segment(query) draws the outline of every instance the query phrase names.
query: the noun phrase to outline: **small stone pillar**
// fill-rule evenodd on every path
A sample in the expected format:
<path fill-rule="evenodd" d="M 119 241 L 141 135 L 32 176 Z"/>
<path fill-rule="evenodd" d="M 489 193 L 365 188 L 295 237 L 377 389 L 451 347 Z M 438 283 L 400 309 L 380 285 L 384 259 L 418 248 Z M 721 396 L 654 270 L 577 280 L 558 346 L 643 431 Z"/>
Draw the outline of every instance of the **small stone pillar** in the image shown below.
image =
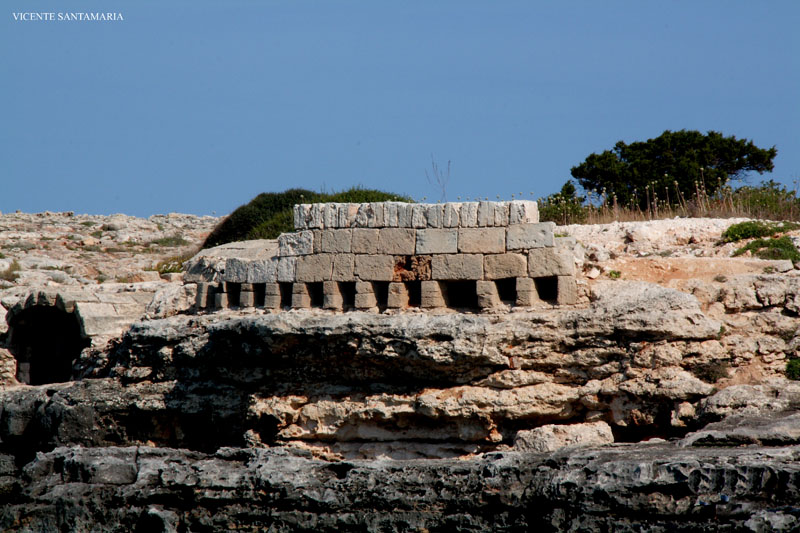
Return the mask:
<path fill-rule="evenodd" d="M 356 281 L 355 308 L 360 309 L 371 309 L 377 307 L 377 299 L 376 299 L 372 283 L 367 281 Z"/>
<path fill-rule="evenodd" d="M 228 296 L 225 290 L 225 283 L 220 282 L 214 291 L 214 304 L 215 308 L 220 309 L 228 308 Z"/>
<path fill-rule="evenodd" d="M 343 307 L 343 298 L 340 289 L 339 283 L 335 281 L 325 281 L 323 284 L 323 309 L 341 310 Z"/>
<path fill-rule="evenodd" d="M 310 292 L 306 283 L 296 282 L 292 284 L 292 309 L 301 309 L 310 308 L 311 304 L 311 297 Z"/>
<path fill-rule="evenodd" d="M 560 305 L 569 305 L 577 303 L 577 284 L 575 276 L 557 276 L 557 303 Z"/>
<path fill-rule="evenodd" d="M 213 293 L 210 293 L 210 287 L 209 283 L 203 282 L 198 282 L 196 294 L 195 307 L 199 309 L 203 309 L 209 306 L 209 300 L 210 296 L 213 300 Z"/>
<path fill-rule="evenodd" d="M 420 306 L 423 308 L 438 308 L 446 306 L 440 282 L 436 281 L 421 281 L 421 301 Z"/>
<path fill-rule="evenodd" d="M 478 301 L 478 306 L 483 309 L 490 309 L 499 307 L 502 305 L 495 281 L 477 281 L 476 284 L 477 297 Z"/>
<path fill-rule="evenodd" d="M 405 284 L 401 282 L 394 282 L 389 283 L 388 290 L 387 308 L 400 309 L 408 307 L 409 303 L 409 292 Z"/>
<path fill-rule="evenodd" d="M 255 304 L 255 299 L 254 288 L 252 284 L 246 283 L 242 283 L 240 287 L 240 294 L 239 303 L 240 307 L 253 307 Z"/>
<path fill-rule="evenodd" d="M 280 309 L 281 303 L 281 298 L 280 285 L 277 283 L 265 283 L 265 298 L 263 304 L 265 308 L 270 309 Z"/>
<path fill-rule="evenodd" d="M 534 280 L 532 278 L 524 277 L 518 277 L 516 280 L 516 305 L 522 307 L 530 307 L 535 305 L 541 301 L 538 296 L 536 289 Z"/>

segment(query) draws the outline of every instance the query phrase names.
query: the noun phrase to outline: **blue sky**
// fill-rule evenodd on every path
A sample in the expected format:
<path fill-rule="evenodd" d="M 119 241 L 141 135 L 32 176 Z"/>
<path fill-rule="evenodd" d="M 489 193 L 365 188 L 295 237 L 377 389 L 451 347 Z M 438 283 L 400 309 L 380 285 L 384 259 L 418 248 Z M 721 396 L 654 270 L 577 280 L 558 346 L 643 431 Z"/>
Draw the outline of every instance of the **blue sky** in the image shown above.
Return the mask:
<path fill-rule="evenodd" d="M 793 188 L 800 175 L 800 5 L 796 0 L 761 2 L 732 0 L 652 2 L 624 1 L 508 2 L 468 1 L 170 1 L 81 1 L 7 0 L 0 10 L 0 211 L 152 214 L 174 212 L 224 215 L 261 192 L 297 187 L 333 191 L 357 185 L 437 200 L 441 190 L 427 181 L 432 157 L 443 167 L 451 160 L 447 199 L 519 195 L 540 197 L 557 191 L 587 154 L 611 148 L 616 141 L 646 140 L 668 129 L 716 130 L 778 149 L 774 173 L 752 179 L 772 178 Z M 18 22 L 12 16 L 16 12 L 122 12 L 124 22 Z"/>

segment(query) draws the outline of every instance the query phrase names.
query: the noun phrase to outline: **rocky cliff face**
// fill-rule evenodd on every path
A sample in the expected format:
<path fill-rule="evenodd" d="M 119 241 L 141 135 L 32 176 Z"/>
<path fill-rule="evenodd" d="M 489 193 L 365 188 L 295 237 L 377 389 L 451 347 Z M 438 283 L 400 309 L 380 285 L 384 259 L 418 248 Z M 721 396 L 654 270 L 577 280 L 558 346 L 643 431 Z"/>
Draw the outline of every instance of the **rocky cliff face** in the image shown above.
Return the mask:
<path fill-rule="evenodd" d="M 732 275 L 729 280 L 696 277 L 662 285 L 637 281 L 581 280 L 581 305 L 487 313 L 428 312 L 344 313 L 317 310 L 178 313 L 162 294 L 160 308 L 105 346 L 83 350 L 70 381 L 33 386 L 13 384 L 0 389 L 0 528 L 8 531 L 79 530 L 87 531 L 338 530 L 389 531 L 676 531 L 791 531 L 800 528 L 798 456 L 800 385 L 783 378 L 786 360 L 796 354 L 798 278 L 790 273 Z"/>

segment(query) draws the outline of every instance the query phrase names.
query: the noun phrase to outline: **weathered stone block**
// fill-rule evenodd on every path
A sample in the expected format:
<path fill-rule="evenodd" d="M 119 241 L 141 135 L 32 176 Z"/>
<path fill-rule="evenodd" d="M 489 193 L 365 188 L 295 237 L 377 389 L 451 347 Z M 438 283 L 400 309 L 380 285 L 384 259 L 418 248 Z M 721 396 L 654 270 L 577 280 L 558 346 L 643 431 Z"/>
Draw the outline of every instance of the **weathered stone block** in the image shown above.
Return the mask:
<path fill-rule="evenodd" d="M 401 309 L 407 307 L 409 303 L 409 293 L 405 283 L 398 282 L 400 283 L 390 283 L 389 285 L 388 292 L 387 307 L 394 309 Z"/>
<path fill-rule="evenodd" d="M 309 289 L 306 283 L 294 283 L 292 286 L 292 308 L 299 309 L 309 308 L 311 305 L 311 297 Z"/>
<path fill-rule="evenodd" d="M 377 306 L 377 300 L 375 296 L 372 283 L 367 281 L 356 282 L 356 291 L 354 305 L 357 309 L 370 309 Z"/>
<path fill-rule="evenodd" d="M 425 210 L 426 222 L 427 227 L 432 228 L 441 228 L 443 225 L 443 213 L 444 207 L 440 204 L 431 204 L 427 205 Z"/>
<path fill-rule="evenodd" d="M 338 208 L 340 204 L 336 203 L 328 203 L 324 204 L 323 211 L 323 228 L 338 228 Z"/>
<path fill-rule="evenodd" d="M 387 202 L 384 206 L 384 221 L 385 227 L 390 227 L 394 228 L 398 227 L 398 204 L 395 202 Z"/>
<path fill-rule="evenodd" d="M 557 303 L 560 305 L 569 305 L 577 303 L 577 283 L 574 276 L 558 276 L 557 295 Z"/>
<path fill-rule="evenodd" d="M 552 276 L 573 276 L 575 272 L 574 260 L 569 250 L 556 247 L 550 248 L 541 248 L 531 249 L 528 253 L 528 275 L 534 278 Z"/>
<path fill-rule="evenodd" d="M 445 302 L 440 283 L 437 281 L 421 281 L 421 301 L 420 306 L 423 308 L 440 308 L 445 306 Z"/>
<path fill-rule="evenodd" d="M 415 252 L 415 230 L 408 228 L 385 228 L 379 230 L 378 247 L 378 253 L 383 254 L 406 255 L 413 255 Z"/>
<path fill-rule="evenodd" d="M 305 214 L 307 205 L 305 204 L 293 205 L 293 225 L 296 230 L 302 230 L 307 228 L 306 222 L 306 218 Z"/>
<path fill-rule="evenodd" d="M 351 252 L 358 254 L 374 254 L 378 253 L 379 247 L 379 229 L 367 229 L 357 228 L 353 230 Z"/>
<path fill-rule="evenodd" d="M 479 280 L 483 278 L 483 256 L 479 254 L 445 254 L 443 255 L 434 255 L 432 259 L 432 276 L 434 280 Z"/>
<path fill-rule="evenodd" d="M 281 258 L 274 258 L 273 261 L 275 263 L 276 279 L 279 282 L 295 282 L 296 267 L 297 257 L 283 257 Z"/>
<path fill-rule="evenodd" d="M 343 306 L 343 298 L 340 291 L 339 283 L 335 281 L 325 281 L 323 284 L 323 308 L 328 309 L 341 310 Z"/>
<path fill-rule="evenodd" d="M 278 255 L 282 257 L 306 255 L 313 253 L 313 231 L 305 230 L 297 232 L 280 234 L 278 238 Z"/>
<path fill-rule="evenodd" d="M 425 214 L 426 210 L 424 204 L 412 204 L 412 213 L 411 226 L 415 228 L 425 228 L 427 225 Z"/>
<path fill-rule="evenodd" d="M 443 254 L 456 253 L 458 250 L 458 230 L 454 229 L 422 229 L 416 231 L 416 254 Z"/>
<path fill-rule="evenodd" d="M 555 226 L 554 222 L 546 222 L 535 224 L 522 224 L 512 225 L 507 228 L 507 239 L 506 246 L 507 250 L 516 250 L 549 247 L 553 247 L 555 243 L 553 234 Z"/>
<path fill-rule="evenodd" d="M 239 297 L 239 307 L 251 307 L 255 306 L 255 295 L 252 289 L 252 284 L 242 284 L 241 291 Z M 250 290 L 246 290 L 246 286 L 249 287 Z"/>
<path fill-rule="evenodd" d="M 212 294 L 213 299 L 213 294 L 210 290 L 210 284 L 205 282 L 198 282 L 197 287 L 195 301 L 195 307 L 201 309 L 208 307 L 209 303 L 209 295 Z"/>
<path fill-rule="evenodd" d="M 218 309 L 224 309 L 229 307 L 228 298 L 227 294 L 223 292 L 216 292 L 214 296 L 215 302 L 214 307 Z"/>
<path fill-rule="evenodd" d="M 482 201 L 478 203 L 477 214 L 477 227 L 486 227 L 493 226 L 494 222 L 494 210 L 491 202 L 486 201 Z"/>
<path fill-rule="evenodd" d="M 349 228 L 354 226 L 357 209 L 357 204 L 343 203 L 338 205 L 337 212 L 338 217 L 337 226 L 339 228 Z"/>
<path fill-rule="evenodd" d="M 461 204 L 459 216 L 460 227 L 477 227 L 478 202 L 467 202 Z"/>
<path fill-rule="evenodd" d="M 355 255 L 355 276 L 361 280 L 378 281 L 391 281 L 393 277 L 395 261 L 393 256 L 385 255 Z"/>
<path fill-rule="evenodd" d="M 446 228 L 452 228 L 459 227 L 460 223 L 460 213 L 462 205 L 461 203 L 446 203 L 444 206 L 442 226 Z"/>
<path fill-rule="evenodd" d="M 383 204 L 376 202 L 370 203 L 360 204 L 356 216 L 356 226 L 363 228 L 377 228 L 382 227 L 384 223 Z"/>
<path fill-rule="evenodd" d="M 522 307 L 530 307 L 535 305 L 541 301 L 536 290 L 535 283 L 533 279 L 525 277 L 519 277 L 516 281 L 516 305 Z"/>
<path fill-rule="evenodd" d="M 484 277 L 488 280 L 493 280 L 509 278 L 515 278 L 527 275 L 527 259 L 523 254 L 507 253 L 491 255 L 484 256 Z"/>
<path fill-rule="evenodd" d="M 492 203 L 494 214 L 493 212 L 493 217 L 494 221 L 492 225 L 498 227 L 504 227 L 508 226 L 509 222 L 509 207 L 508 202 L 494 202 Z"/>
<path fill-rule="evenodd" d="M 509 224 L 516 224 L 539 223 L 538 203 L 534 201 L 518 200 L 509 202 Z"/>
<path fill-rule="evenodd" d="M 502 227 L 493 228 L 460 228 L 458 231 L 458 251 L 462 253 L 502 253 L 506 251 L 505 243 L 506 233 L 506 229 Z"/>
<path fill-rule="evenodd" d="M 302 256 L 297 259 L 296 276 L 296 281 L 301 282 L 318 282 L 331 280 L 332 276 L 332 272 L 333 254 L 315 254 L 317 255 Z"/>
<path fill-rule="evenodd" d="M 397 226 L 403 228 L 413 228 L 413 204 L 407 203 L 398 203 L 398 222 Z"/>
<path fill-rule="evenodd" d="M 352 235 L 353 230 L 349 229 L 334 229 L 332 230 L 324 230 L 320 231 L 320 248 L 318 252 L 323 253 L 351 253 Z"/>
<path fill-rule="evenodd" d="M 333 267 L 331 279 L 334 281 L 353 281 L 355 277 L 354 274 L 354 254 L 336 254 L 333 259 Z"/>
<path fill-rule="evenodd" d="M 494 281 L 476 281 L 476 287 L 478 304 L 479 308 L 488 309 L 499 307 L 502 305 L 498 292 L 497 287 Z"/>
<path fill-rule="evenodd" d="M 234 282 L 239 283 L 247 281 L 247 273 L 249 260 L 237 258 L 228 258 L 225 262 L 225 270 L 222 279 L 227 282 Z"/>
<path fill-rule="evenodd" d="M 263 303 L 263 306 L 268 309 L 280 309 L 281 300 L 280 285 L 277 283 L 266 283 L 265 286 L 265 299 Z"/>

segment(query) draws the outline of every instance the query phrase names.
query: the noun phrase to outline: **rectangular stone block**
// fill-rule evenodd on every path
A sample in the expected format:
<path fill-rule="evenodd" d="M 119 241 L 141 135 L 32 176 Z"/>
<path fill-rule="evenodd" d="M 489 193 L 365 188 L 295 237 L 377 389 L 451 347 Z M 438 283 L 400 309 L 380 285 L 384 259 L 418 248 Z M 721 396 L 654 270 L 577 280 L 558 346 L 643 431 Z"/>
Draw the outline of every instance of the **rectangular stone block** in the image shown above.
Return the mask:
<path fill-rule="evenodd" d="M 499 307 L 502 305 L 496 285 L 494 281 L 476 281 L 476 287 L 478 306 L 483 309 L 489 309 Z"/>
<path fill-rule="evenodd" d="M 333 270 L 331 279 L 334 281 L 352 281 L 355 279 L 354 272 L 354 255 L 350 254 L 336 254 L 333 259 Z"/>
<path fill-rule="evenodd" d="M 313 232 L 308 230 L 298 232 L 281 234 L 278 238 L 278 255 L 282 257 L 306 255 L 313 253 Z"/>
<path fill-rule="evenodd" d="M 292 288 L 292 309 L 300 309 L 309 308 L 311 305 L 311 297 L 309 289 L 305 283 L 293 283 Z"/>
<path fill-rule="evenodd" d="M 248 260 L 237 258 L 227 258 L 225 262 L 225 268 L 224 273 L 222 276 L 222 280 L 228 282 L 242 283 L 247 281 Z"/>
<path fill-rule="evenodd" d="M 324 204 L 323 213 L 323 228 L 338 228 L 338 208 L 340 204 L 336 203 L 328 203 Z"/>
<path fill-rule="evenodd" d="M 508 226 L 509 222 L 509 207 L 508 202 L 493 202 L 493 208 L 494 212 L 493 217 L 494 221 L 492 225 L 496 227 L 504 227 Z"/>
<path fill-rule="evenodd" d="M 441 255 L 434 255 L 432 259 L 432 278 L 435 280 L 479 280 L 483 278 L 483 256 L 479 254 L 443 254 Z"/>
<path fill-rule="evenodd" d="M 415 254 L 415 230 L 408 228 L 385 228 L 379 230 L 378 247 L 378 253 L 382 254 L 405 255 L 411 255 Z"/>
<path fill-rule="evenodd" d="M 296 276 L 296 281 L 305 283 L 310 282 L 318 282 L 331 280 L 332 276 L 332 272 L 333 254 L 315 254 L 317 255 L 302 256 L 297 259 Z"/>
<path fill-rule="evenodd" d="M 343 306 L 343 298 L 340 291 L 339 283 L 335 281 L 325 281 L 323 284 L 323 308 L 328 309 L 341 310 Z"/>
<path fill-rule="evenodd" d="M 387 308 L 400 309 L 407 307 L 409 303 L 409 293 L 405 283 L 399 282 L 389 283 L 388 293 Z"/>
<path fill-rule="evenodd" d="M 228 295 L 223 292 L 215 292 L 214 299 L 215 303 L 214 307 L 218 309 L 224 309 L 229 307 L 228 300 Z"/>
<path fill-rule="evenodd" d="M 527 259 L 523 254 L 509 253 L 489 255 L 484 255 L 484 277 L 488 280 L 493 280 L 511 278 L 516 278 L 527 275 L 527 268 L 528 266 Z"/>
<path fill-rule="evenodd" d="M 398 222 L 397 226 L 403 228 L 413 228 L 413 204 L 407 203 L 398 203 Z"/>
<path fill-rule="evenodd" d="M 275 263 L 276 279 L 279 282 L 294 282 L 296 278 L 296 267 L 297 257 L 283 257 L 281 258 L 274 258 L 273 261 Z"/>
<path fill-rule="evenodd" d="M 398 204 L 395 202 L 387 202 L 384 206 L 384 221 L 385 227 L 390 227 L 394 228 L 398 227 Z"/>
<path fill-rule="evenodd" d="M 467 202 L 461 204 L 459 216 L 460 220 L 460 227 L 476 227 L 477 225 L 478 202 Z"/>
<path fill-rule="evenodd" d="M 441 228 L 443 225 L 443 205 L 439 204 L 428 204 L 425 209 L 426 223 L 427 227 L 432 228 Z"/>
<path fill-rule="evenodd" d="M 553 276 L 574 276 L 575 272 L 574 260 L 569 250 L 556 247 L 551 248 L 538 248 L 529 250 L 528 255 L 528 275 L 533 278 Z"/>
<path fill-rule="evenodd" d="M 522 224 L 512 225 L 507 228 L 507 237 L 506 246 L 507 250 L 518 250 L 547 247 L 552 247 L 555 245 L 554 238 L 555 223 L 551 222 L 545 222 L 534 224 Z"/>
<path fill-rule="evenodd" d="M 367 229 L 357 228 L 353 230 L 351 252 L 357 254 L 374 254 L 378 253 L 379 247 L 379 229 Z"/>
<path fill-rule="evenodd" d="M 478 203 L 477 214 L 477 227 L 488 227 L 493 226 L 494 220 L 494 210 L 491 202 L 486 201 L 482 201 Z"/>
<path fill-rule="evenodd" d="M 252 289 L 252 284 L 242 284 L 242 289 L 239 296 L 239 307 L 254 307 L 256 303 L 255 300 L 255 295 Z M 244 285 L 248 285 L 252 290 L 245 290 Z"/>
<path fill-rule="evenodd" d="M 393 279 L 395 262 L 393 256 L 385 255 L 355 255 L 355 276 L 361 280 L 368 281 L 390 281 Z"/>
<path fill-rule="evenodd" d="M 383 227 L 384 223 L 384 219 L 383 204 L 379 202 L 368 203 L 360 204 L 358 208 L 355 220 L 355 226 L 363 228 L 376 228 Z"/>
<path fill-rule="evenodd" d="M 505 243 L 506 233 L 506 229 L 501 227 L 493 228 L 460 228 L 458 231 L 458 251 L 462 253 L 502 253 L 506 251 Z"/>
<path fill-rule="evenodd" d="M 377 300 L 375 296 L 372 283 L 365 281 L 356 282 L 356 291 L 354 305 L 357 309 L 370 309 L 377 306 Z"/>
<path fill-rule="evenodd" d="M 534 201 L 520 200 L 514 200 L 509 203 L 509 224 L 518 224 L 539 223 L 538 203 Z"/>
<path fill-rule="evenodd" d="M 462 205 L 461 203 L 444 203 L 442 226 L 446 228 L 455 228 L 460 226 L 460 213 Z"/>
<path fill-rule="evenodd" d="M 425 205 L 421 204 L 412 204 L 412 219 L 411 223 L 412 227 L 417 228 L 425 228 L 427 225 L 425 214 Z"/>
<path fill-rule="evenodd" d="M 208 307 L 209 303 L 209 295 L 212 294 L 213 299 L 213 293 L 211 293 L 209 283 L 203 282 L 198 282 L 197 285 L 195 303 L 195 307 L 201 309 Z"/>
<path fill-rule="evenodd" d="M 416 254 L 444 254 L 457 253 L 458 249 L 458 230 L 454 229 L 421 229 L 416 231 Z"/>
<path fill-rule="evenodd" d="M 265 299 L 263 303 L 263 306 L 268 309 L 280 309 L 281 300 L 280 285 L 277 283 L 266 283 L 265 286 Z"/>
<path fill-rule="evenodd" d="M 558 276 L 557 295 L 557 303 L 560 305 L 569 305 L 577 303 L 577 283 L 574 276 Z"/>
<path fill-rule="evenodd" d="M 440 308 L 445 306 L 445 302 L 440 283 L 437 281 L 421 281 L 421 299 L 420 306 L 423 308 Z"/>
<path fill-rule="evenodd" d="M 525 277 L 517 278 L 516 289 L 516 305 L 522 307 L 531 307 L 543 303 L 539 296 L 533 279 Z"/>
<path fill-rule="evenodd" d="M 318 253 L 350 253 L 352 242 L 352 229 L 333 229 L 331 230 L 324 230 L 320 231 L 320 245 Z"/>
<path fill-rule="evenodd" d="M 353 226 L 355 222 L 355 217 L 357 213 L 357 204 L 346 203 L 338 204 L 337 212 L 338 216 L 338 221 L 337 228 L 349 228 Z"/>
<path fill-rule="evenodd" d="M 293 206 L 293 225 L 296 230 L 300 230 L 307 229 L 306 220 L 305 216 L 307 204 L 299 204 Z"/>
<path fill-rule="evenodd" d="M 311 230 L 313 239 L 313 254 L 321 253 L 322 249 L 322 232 L 327 230 L 314 229 L 316 230 Z"/>

